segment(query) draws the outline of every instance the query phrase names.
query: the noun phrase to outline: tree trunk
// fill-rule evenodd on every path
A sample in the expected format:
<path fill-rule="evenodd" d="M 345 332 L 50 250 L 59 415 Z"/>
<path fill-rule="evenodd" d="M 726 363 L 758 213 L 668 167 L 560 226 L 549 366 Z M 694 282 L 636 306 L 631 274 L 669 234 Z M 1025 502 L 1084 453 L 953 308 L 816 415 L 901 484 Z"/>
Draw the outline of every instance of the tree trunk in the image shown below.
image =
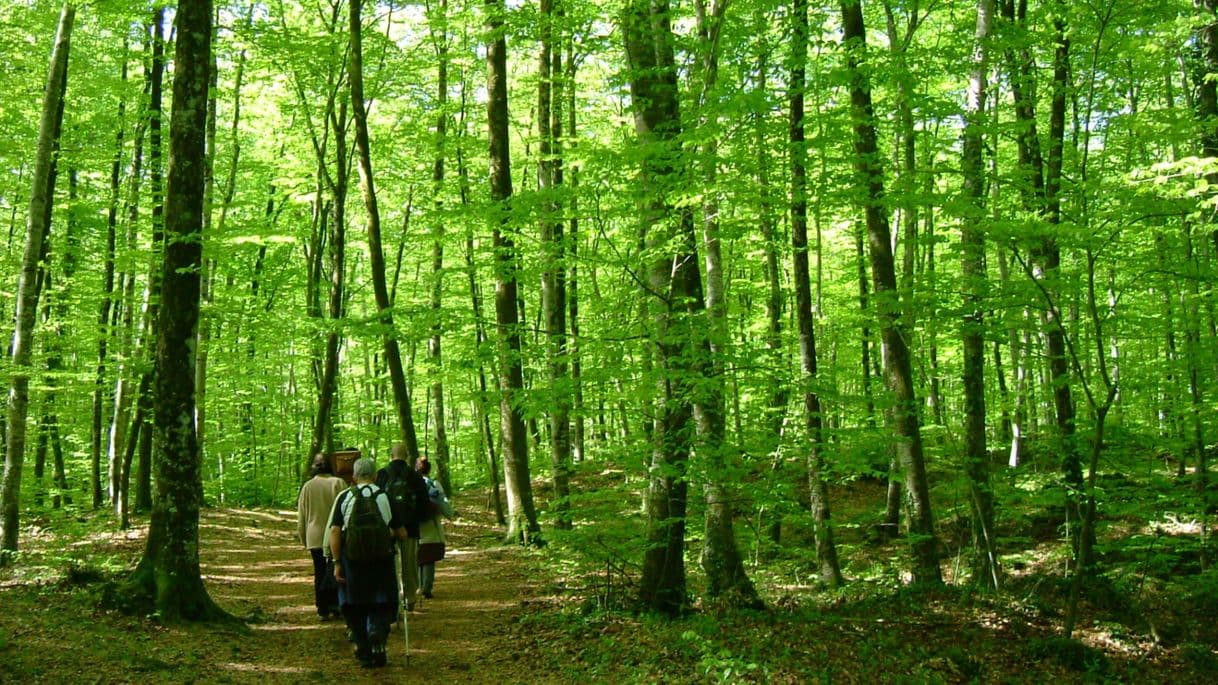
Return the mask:
<path fill-rule="evenodd" d="M 964 297 L 964 319 L 962 323 L 963 384 L 965 411 L 964 458 L 969 479 L 975 553 L 973 581 L 998 590 L 1000 580 L 994 527 L 993 495 L 990 485 L 986 432 L 984 312 L 988 296 L 988 278 L 985 267 L 985 184 L 983 160 L 983 139 L 988 62 L 987 48 L 994 14 L 994 0 L 978 0 L 972 62 L 968 85 L 962 160 L 963 191 L 967 198 L 966 210 L 961 222 L 961 269 Z"/>
<path fill-rule="evenodd" d="M 1026 406 L 1028 391 L 1028 360 L 1026 340 L 1027 328 L 1020 323 L 1007 323 L 1007 344 L 1010 350 L 1010 356 L 1015 375 L 1014 406 L 1012 413 L 1010 438 L 1007 463 L 1010 468 L 1015 468 L 1020 464 L 1023 454 L 1023 441 L 1026 430 L 1027 418 Z M 1010 282 L 1010 259 L 1004 249 L 999 248 L 997 254 L 1000 281 L 1005 285 Z M 1027 319 L 1027 309 L 1021 309 L 1017 314 L 1024 319 Z"/>
<path fill-rule="evenodd" d="M 1069 496 L 1071 507 L 1077 509 L 1083 486 L 1082 464 L 1076 437 L 1076 411 L 1071 389 L 1064 328 L 1051 320 L 1046 333 L 1050 370 L 1052 374 L 1054 400 L 1059 431 L 1063 441 L 1062 468 L 1068 490 L 1075 490 Z M 1060 223 L 1060 200 L 1066 108 L 1066 93 L 1068 89 L 1068 55 L 1070 43 L 1063 21 L 1059 16 L 1054 22 L 1057 35 L 1054 59 L 1054 72 L 1049 122 L 1048 157 L 1045 163 L 1045 196 L 1050 228 Z M 1035 249 L 1034 256 L 1040 264 L 1041 276 L 1052 282 L 1059 278 L 1061 257 L 1060 250 L 1051 229 Z M 1053 319 L 1054 312 L 1051 308 L 1045 314 Z"/>
<path fill-rule="evenodd" d="M 17 551 L 21 476 L 25 448 L 34 329 L 36 318 L 38 293 L 36 287 L 39 259 L 48 230 L 54 190 L 51 180 L 54 166 L 53 151 L 62 119 L 70 44 L 75 8 L 68 3 L 62 9 L 50 60 L 32 176 L 30 201 L 26 225 L 25 245 L 15 298 L 15 327 L 13 337 L 4 467 L 0 490 L 0 562 L 8 557 L 4 553 Z"/>
<path fill-rule="evenodd" d="M 410 397 L 406 382 L 386 280 L 380 228 L 380 217 L 375 190 L 366 113 L 362 69 L 361 0 L 350 0 L 350 48 L 348 76 L 361 184 L 368 217 L 369 260 L 379 323 L 384 328 L 383 343 L 385 359 L 388 367 L 400 431 L 410 462 L 420 457 L 413 419 Z"/>
<path fill-rule="evenodd" d="M 1022 49 L 1017 60 L 1013 52 L 1008 54 L 1017 120 L 1020 124 L 1017 140 L 1020 167 L 1026 179 L 1024 189 L 1025 205 L 1040 212 L 1051 227 L 1060 222 L 1060 201 L 1059 197 L 1065 116 L 1065 99 L 1069 43 L 1065 35 L 1064 26 L 1059 26 L 1054 62 L 1054 81 L 1049 120 L 1049 160 L 1043 160 L 1036 125 L 1033 66 L 1029 50 Z M 1053 312 L 1045 312 L 1043 323 L 1047 358 L 1051 376 L 1056 421 L 1061 442 L 1061 464 L 1067 491 L 1068 517 L 1077 522 L 1081 515 L 1079 498 L 1083 485 L 1082 470 L 1076 439 L 1075 414 L 1063 328 Z M 1034 277 L 1045 283 L 1053 300 L 1058 301 L 1056 294 L 1061 255 L 1051 229 L 1046 231 L 1032 251 Z M 1017 15 L 1014 0 L 1003 0 L 1002 11 L 1007 22 L 1022 28 L 1025 20 L 1026 4 L 1020 2 Z"/>
<path fill-rule="evenodd" d="M 789 397 L 789 363 L 783 346 L 782 325 L 784 303 L 779 262 L 780 243 L 777 234 L 775 201 L 768 173 L 771 161 L 766 138 L 765 123 L 763 117 L 755 117 L 755 139 L 758 167 L 757 182 L 760 196 L 759 219 L 761 235 L 764 242 L 766 283 L 768 287 L 766 301 L 767 332 L 766 337 L 766 364 L 770 370 L 766 380 L 770 385 L 763 432 L 766 448 L 765 453 L 772 456 L 771 471 L 775 479 L 783 479 L 783 459 L 778 449 L 781 444 Z M 757 93 L 766 93 L 768 89 L 769 52 L 767 44 L 760 52 L 756 67 Z M 782 516 L 774 514 L 766 533 L 775 545 L 781 544 Z M 769 19 L 759 8 L 755 15 L 754 27 L 759 37 L 766 36 Z"/>
<path fill-rule="evenodd" d="M 571 406 L 570 379 L 567 362 L 568 344 L 566 325 L 566 267 L 567 263 L 560 197 L 563 181 L 562 149 L 560 141 L 562 136 L 563 75 L 560 43 L 562 10 L 553 0 L 541 0 L 541 46 L 539 58 L 538 94 L 539 161 L 537 169 L 538 187 L 543 202 L 540 237 L 545 256 L 541 286 L 550 390 L 549 433 L 551 464 L 554 493 L 553 507 L 558 529 L 571 529 L 570 492 L 571 463 L 570 414 Z"/>
<path fill-rule="evenodd" d="M 315 208 L 316 239 L 310 268 L 319 290 L 322 277 L 323 252 L 328 252 L 330 271 L 326 314 L 332 323 L 326 326 L 327 333 L 320 351 L 320 369 L 314 367 L 317 380 L 318 404 L 307 459 L 311 461 L 316 453 L 333 451 L 333 412 L 338 390 L 338 370 L 341 330 L 337 323 L 344 316 L 345 290 L 346 204 L 349 185 L 350 163 L 346 136 L 350 122 L 346 103 L 338 101 L 337 83 L 342 68 L 333 63 L 327 77 L 327 97 L 322 124 L 333 134 L 334 172 L 330 172 L 327 159 L 329 134 L 319 135 L 310 120 L 310 133 L 317 164 L 319 198 L 323 187 L 331 197 L 329 202 L 317 201 Z M 313 311 L 316 318 L 323 319 L 319 292 L 313 299 Z M 308 99 L 298 81 L 297 94 L 303 109 L 308 110 Z M 331 32 L 337 31 L 339 6 L 335 5 L 329 27 Z"/>
<path fill-rule="evenodd" d="M 435 376 L 430 388 L 431 400 L 434 406 L 435 465 L 437 477 L 446 493 L 452 493 L 449 459 L 449 449 L 445 423 L 445 416 L 442 350 L 443 245 L 445 226 L 442 218 L 437 218 L 433 228 L 432 263 L 432 280 L 430 296 L 430 306 L 432 314 L 432 329 L 428 344 L 428 354 Z M 443 191 L 445 176 L 445 152 L 447 143 L 448 101 L 448 11 L 447 0 L 440 0 L 437 10 L 438 25 L 431 28 L 437 60 L 437 91 L 436 156 L 432 176 L 437 217 L 443 216 Z"/>
<path fill-rule="evenodd" d="M 155 328 L 161 301 L 161 271 L 164 236 L 163 170 L 162 159 L 162 90 L 164 71 L 164 7 L 157 6 L 153 11 L 152 61 L 149 117 L 150 155 L 149 159 L 152 233 L 152 260 L 149 268 L 148 291 L 144 330 L 151 331 Z M 145 511 L 151 508 L 151 480 L 152 474 L 150 448 L 151 426 L 145 425 L 141 427 L 143 437 L 136 474 L 136 510 Z M 153 415 L 151 391 L 155 384 L 155 366 L 143 374 L 136 399 L 137 405 L 136 421 L 149 421 Z M 151 362 L 156 350 L 150 349 L 148 353 Z M 122 488 L 127 489 L 130 485 L 125 482 Z"/>
<path fill-rule="evenodd" d="M 195 383 L 196 389 L 196 427 L 201 463 L 207 464 L 207 408 L 208 366 L 211 341 L 211 322 L 207 314 L 213 302 L 213 280 L 216 267 L 215 260 L 205 258 L 200 276 L 200 302 L 199 337 L 196 355 Z M 204 191 L 204 208 L 202 234 L 205 241 L 210 240 L 214 233 L 213 224 L 215 197 L 215 170 L 217 135 L 218 97 L 218 67 L 213 32 L 213 44 L 211 52 L 210 78 L 207 112 L 205 126 Z M 219 496 L 220 503 L 224 502 L 224 492 L 221 486 Z"/>
<path fill-rule="evenodd" d="M 495 260 L 495 303 L 498 344 L 501 436 L 503 443 L 503 462 L 508 504 L 508 528 L 505 539 L 526 544 L 539 544 L 540 530 L 533 501 L 528 455 L 528 437 L 523 412 L 523 364 L 517 303 L 519 260 L 514 243 L 510 235 L 512 184 L 510 163 L 507 76 L 507 56 L 504 0 L 485 0 L 487 39 L 487 92 L 490 177 L 491 219 Z"/>
<path fill-rule="evenodd" d="M 1177 463 L 1178 467 L 1177 476 L 1181 478 L 1184 474 L 1184 450 L 1185 440 L 1178 412 L 1180 400 L 1176 376 L 1179 356 L 1175 328 L 1175 284 L 1171 278 L 1164 278 L 1161 283 L 1165 335 L 1163 354 L 1164 373 L 1158 400 L 1157 416 L 1159 427 L 1159 437 L 1165 441 L 1167 452 L 1178 457 Z M 1155 238 L 1157 264 L 1160 273 L 1166 275 L 1170 273 L 1167 264 L 1167 251 L 1165 235 L 1159 233 Z"/>
<path fill-rule="evenodd" d="M 834 541 L 824 459 L 823 411 L 817 387 L 818 364 L 808 256 L 806 163 L 804 98 L 806 53 L 808 32 L 807 0 L 795 0 L 792 47 L 793 57 L 789 89 L 792 193 L 791 216 L 795 302 L 799 340 L 801 376 L 799 386 L 803 388 L 804 422 L 808 443 L 807 465 L 814 532 L 820 579 L 824 583 L 837 588 L 844 583 Z"/>
<path fill-rule="evenodd" d="M 688 206 L 678 206 L 672 194 L 684 185 L 687 168 L 680 155 L 681 124 L 676 69 L 668 3 L 633 0 L 624 7 L 622 22 L 636 133 L 640 152 L 641 242 L 648 252 L 645 293 L 651 319 L 652 358 L 655 364 L 656 402 L 652 446 L 651 481 L 647 497 L 647 545 L 639 587 L 639 598 L 646 607 L 671 615 L 685 610 L 687 603 L 684 558 L 689 456 L 693 447 L 690 424 L 694 410 L 700 414 L 696 426 L 703 435 L 713 435 L 723 420 L 713 385 L 702 382 L 708 379 L 710 359 L 703 304 L 692 212 Z M 694 401 L 705 393 L 710 401 Z"/>
<path fill-rule="evenodd" d="M 478 385 L 475 394 L 475 413 L 487 459 L 490 490 L 489 504 L 495 512 L 497 525 L 507 526 L 500 488 L 496 438 L 492 426 L 487 406 L 489 396 L 487 379 L 481 351 L 488 340 L 485 332 L 481 291 L 477 281 L 477 270 L 474 258 L 474 222 L 466 222 L 465 251 L 465 263 L 470 295 L 478 363 L 477 379 Z M 470 183 L 461 141 L 468 136 L 464 128 L 455 148 L 460 199 L 462 207 L 468 207 L 470 200 Z M 466 97 L 463 83 L 461 102 L 461 121 L 466 122 Z"/>
<path fill-rule="evenodd" d="M 1197 30 L 1201 74 L 1198 79 L 1197 114 L 1201 127 L 1202 155 L 1207 158 L 1218 158 L 1218 125 L 1214 124 L 1218 116 L 1218 50 L 1218 17 L 1215 12 L 1218 7 L 1218 0 L 1194 0 L 1194 7 L 1201 15 L 1200 20 L 1205 23 Z M 1195 442 L 1198 447 L 1195 486 L 1201 498 L 1203 510 L 1208 510 L 1209 504 L 1207 489 L 1208 474 L 1207 453 L 1201 427 L 1200 412 L 1203 405 L 1200 383 L 1198 378 L 1200 359 L 1196 352 L 1200 350 L 1200 333 L 1201 323 L 1199 312 L 1193 311 L 1189 333 L 1194 351 L 1190 356 L 1190 392 L 1193 402 Z M 1197 308 L 1200 296 L 1197 278 L 1191 278 L 1192 310 Z M 1200 258 L 1189 255 L 1189 269 L 1200 269 Z M 1185 238 L 1189 251 L 1193 250 L 1192 237 L 1186 231 Z M 1206 177 L 1210 185 L 1218 183 L 1218 175 L 1211 174 Z M 1212 230 L 1211 235 L 1218 247 L 1218 230 Z M 1213 337 L 1213 318 L 1211 312 L 1211 337 Z"/>
<path fill-rule="evenodd" d="M 878 156 L 869 78 L 863 67 L 866 54 L 866 42 L 862 11 L 858 0 L 843 0 L 841 4 L 844 41 L 847 53 L 855 142 L 855 163 L 857 182 L 864 194 L 867 231 L 877 312 L 884 349 L 884 372 L 888 389 L 894 394 L 893 417 L 897 454 L 904 472 L 910 507 L 910 537 L 914 557 L 913 582 L 938 584 L 942 582 L 920 432 L 920 423 L 906 334 L 900 322 L 901 305 L 896 283 L 894 263 L 883 193 L 883 175 Z"/>
<path fill-rule="evenodd" d="M 211 600 L 203 584 L 199 569 L 198 520 L 203 491 L 194 416 L 195 405 L 194 380 L 199 300 L 205 126 L 209 78 L 212 11 L 210 0 L 181 0 L 177 10 L 177 28 L 170 143 L 170 163 L 167 176 L 164 268 L 162 272 L 162 314 L 157 321 L 156 396 L 153 443 L 156 487 L 146 550 L 131 580 L 130 596 L 137 600 L 146 599 L 165 620 L 207 620 L 227 616 Z"/>
<path fill-rule="evenodd" d="M 571 361 L 572 407 L 572 458 L 577 464 L 586 458 L 585 443 L 585 409 L 579 329 L 578 274 L 580 242 L 578 189 L 579 181 L 579 168 L 573 165 L 567 173 L 570 201 L 570 222 L 567 242 L 568 256 L 568 267 L 566 289 L 570 335 L 568 353 Z M 576 126 L 577 119 L 576 80 L 578 61 L 575 51 L 574 31 L 566 33 L 567 55 L 565 86 L 567 129 L 568 149 L 577 145 Z"/>
<path fill-rule="evenodd" d="M 916 31 L 925 17 L 919 13 L 916 3 L 907 21 L 903 35 L 898 23 L 892 0 L 884 0 L 889 49 L 896 74 L 896 131 L 894 145 L 894 185 L 898 200 L 897 219 L 892 228 L 893 248 L 901 247 L 903 260 L 900 276 L 901 297 L 905 300 L 904 315 L 906 330 L 916 330 L 917 309 L 913 297 L 915 284 L 919 218 L 918 177 L 916 162 L 917 134 L 912 106 L 914 77 L 909 67 L 907 53 Z M 928 169 L 927 176 L 933 175 Z"/>
<path fill-rule="evenodd" d="M 928 399 L 935 425 L 946 426 L 945 409 L 945 402 L 942 390 L 942 376 L 939 363 L 938 328 L 937 303 L 933 301 L 934 296 L 932 294 L 931 311 L 926 323 L 925 343 L 928 350 L 927 357 L 929 364 L 929 395 Z M 932 211 L 927 217 L 928 225 L 926 232 L 927 247 L 925 254 L 925 278 L 929 291 L 934 293 L 938 286 L 937 269 L 937 256 L 933 220 L 934 215 Z"/>
<path fill-rule="evenodd" d="M 241 120 L 242 104 L 241 96 L 247 52 L 243 49 L 239 54 L 235 71 L 232 106 L 233 112 L 230 127 L 230 142 L 231 152 L 221 201 L 219 205 L 220 213 L 216 233 L 224 237 L 228 214 L 235 196 L 237 173 L 241 155 L 239 128 Z M 213 234 L 212 223 L 213 201 L 215 185 L 215 152 L 217 137 L 217 118 L 218 68 L 213 49 L 205 137 L 204 189 L 206 210 L 202 229 L 204 237 Z M 204 459 L 206 454 L 207 390 L 209 350 L 211 338 L 211 322 L 201 311 L 196 373 L 197 431 L 200 459 Z M 210 304 L 213 297 L 213 285 L 217 267 L 215 258 L 204 261 L 201 277 L 201 302 Z M 224 472 L 220 467 L 219 502 L 224 503 L 226 495 Z M 247 30 L 252 20 L 252 4 L 244 24 Z M 223 454 L 217 460 L 223 464 Z"/>
<path fill-rule="evenodd" d="M 698 363 L 702 390 L 694 399 L 695 418 L 699 435 L 697 452 L 707 459 L 707 472 L 703 495 L 706 507 L 701 564 L 708 583 L 707 594 L 710 599 L 719 600 L 731 606 L 745 606 L 760 609 L 764 606 L 745 570 L 734 532 L 736 494 L 728 484 L 727 466 L 736 461 L 736 449 L 726 436 L 725 357 L 731 342 L 728 321 L 717 194 L 718 140 L 711 136 L 704 144 L 702 164 L 705 187 L 701 243 L 706 274 L 705 300 L 690 299 L 687 305 L 693 314 L 704 321 L 703 341 L 696 341 L 703 359 Z M 699 119 L 703 122 L 713 121 L 718 115 L 712 111 L 712 94 L 718 81 L 718 50 L 728 0 L 715 0 L 708 11 L 703 0 L 697 0 L 696 4 L 702 78 Z M 698 289 L 691 296 L 702 296 L 695 265 L 690 280 Z"/>
<path fill-rule="evenodd" d="M 104 412 L 106 396 L 106 375 L 107 349 L 110 336 L 110 319 L 114 293 L 118 211 L 120 195 L 126 104 L 125 99 L 120 99 L 118 104 L 117 125 L 115 136 L 115 149 L 110 172 L 110 196 L 107 214 L 105 246 L 103 257 L 102 288 L 97 323 L 98 339 L 94 388 L 92 395 L 90 458 L 91 467 L 90 480 L 92 495 L 92 506 L 95 510 L 101 507 L 103 499 L 101 484 L 101 454 L 103 438 Z M 128 79 L 127 42 L 124 38 L 121 79 L 124 85 Z"/>
<path fill-rule="evenodd" d="M 119 337 L 118 344 L 120 362 L 116 365 L 113 398 L 107 444 L 108 494 L 112 511 L 117 512 L 120 491 L 125 483 L 122 464 L 130 413 L 133 378 L 132 361 L 140 347 L 137 337 L 147 337 L 143 331 L 137 332 L 135 328 L 135 286 L 137 280 L 133 268 L 128 268 L 120 274 L 121 294 L 113 315 L 112 330 Z M 141 105 L 134 140 L 128 195 L 124 208 L 126 217 L 125 250 L 138 251 L 137 233 L 139 214 L 139 199 L 144 175 L 143 166 L 144 139 L 149 127 L 152 80 L 152 70 L 145 70 Z M 148 35 L 150 27 L 146 27 L 144 49 L 150 54 L 152 49 L 151 39 Z M 149 268 L 160 268 L 156 265 Z"/>

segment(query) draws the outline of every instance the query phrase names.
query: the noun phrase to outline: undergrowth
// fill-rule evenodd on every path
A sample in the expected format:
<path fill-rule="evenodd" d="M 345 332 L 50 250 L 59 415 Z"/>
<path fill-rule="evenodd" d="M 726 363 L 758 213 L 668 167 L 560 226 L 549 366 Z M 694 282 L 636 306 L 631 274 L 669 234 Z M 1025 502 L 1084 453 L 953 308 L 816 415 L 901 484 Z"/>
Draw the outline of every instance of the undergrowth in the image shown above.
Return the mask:
<path fill-rule="evenodd" d="M 994 480 L 1004 587 L 996 592 L 979 588 L 968 578 L 972 549 L 965 485 L 940 472 L 935 492 L 947 585 L 938 588 L 908 587 L 905 572 L 909 556 L 904 537 L 884 544 L 872 534 L 883 502 L 883 482 L 868 476 L 843 479 L 831 492 L 839 552 L 849 584 L 839 590 L 817 582 L 810 519 L 805 507 L 742 500 L 736 532 L 751 578 L 768 605 L 765 612 L 732 612 L 699 600 L 705 584 L 699 569 L 700 531 L 689 531 L 686 561 L 692 613 L 675 619 L 651 616 L 635 602 L 646 521 L 640 506 L 642 483 L 583 473 L 574 510 L 594 524 L 551 533 L 552 547 L 536 559 L 538 573 L 553 575 L 554 603 L 529 614 L 514 631 L 526 639 L 526 653 L 553 668 L 619 682 L 794 682 L 1206 682 L 1218 663 L 1218 571 L 1209 566 L 1218 554 L 1212 540 L 1202 540 L 1192 484 L 1177 482 L 1152 455 L 1125 450 L 1109 461 L 1099 479 L 1096 565 L 1084 583 L 1079 626 L 1072 638 L 1063 636 L 1062 625 L 1073 569 L 1070 537 L 1073 533 L 1057 471 L 1034 463 L 1015 469 L 996 468 Z M 759 510 L 784 511 L 781 544 L 773 544 Z M 697 516 L 701 504 L 691 497 L 691 517 Z"/>

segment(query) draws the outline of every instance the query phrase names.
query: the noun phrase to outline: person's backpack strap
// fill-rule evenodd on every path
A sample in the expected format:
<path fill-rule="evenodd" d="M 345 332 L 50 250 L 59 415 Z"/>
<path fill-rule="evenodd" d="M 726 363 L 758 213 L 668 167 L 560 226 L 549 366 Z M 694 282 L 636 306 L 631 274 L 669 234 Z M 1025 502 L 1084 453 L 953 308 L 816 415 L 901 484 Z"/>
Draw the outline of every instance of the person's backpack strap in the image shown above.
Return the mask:
<path fill-rule="evenodd" d="M 343 514 L 343 522 L 342 531 L 346 531 L 351 519 L 351 514 L 354 510 L 355 498 L 359 496 L 357 485 L 351 485 L 340 492 L 336 499 L 335 504 Z"/>

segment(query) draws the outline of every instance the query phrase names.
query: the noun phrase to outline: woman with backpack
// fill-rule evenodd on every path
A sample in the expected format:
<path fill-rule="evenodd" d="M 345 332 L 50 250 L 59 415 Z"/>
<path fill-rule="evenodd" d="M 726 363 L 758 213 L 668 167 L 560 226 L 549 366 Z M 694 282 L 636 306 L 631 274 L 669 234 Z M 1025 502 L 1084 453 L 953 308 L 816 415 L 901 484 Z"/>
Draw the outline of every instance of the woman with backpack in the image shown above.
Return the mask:
<path fill-rule="evenodd" d="M 355 656 L 363 668 L 371 668 L 386 665 L 386 646 L 390 624 L 398 612 L 398 588 L 393 556 L 395 541 L 406 538 L 406 530 L 393 514 L 388 497 L 374 482 L 376 471 L 375 461 L 369 458 L 360 458 L 353 465 L 354 485 L 338 496 L 332 513 L 329 542 L 332 554 L 336 560 L 335 577 L 339 585 L 339 600 L 356 648 Z"/>
<path fill-rule="evenodd" d="M 441 516 L 450 519 L 454 517 L 454 511 L 441 485 L 429 477 L 431 466 L 427 457 L 420 457 L 415 463 L 415 470 L 424 477 L 432 507 L 433 515 L 420 525 L 418 556 L 420 587 L 423 597 L 428 599 L 432 598 L 436 562 L 443 559 L 445 554 L 445 537 Z"/>

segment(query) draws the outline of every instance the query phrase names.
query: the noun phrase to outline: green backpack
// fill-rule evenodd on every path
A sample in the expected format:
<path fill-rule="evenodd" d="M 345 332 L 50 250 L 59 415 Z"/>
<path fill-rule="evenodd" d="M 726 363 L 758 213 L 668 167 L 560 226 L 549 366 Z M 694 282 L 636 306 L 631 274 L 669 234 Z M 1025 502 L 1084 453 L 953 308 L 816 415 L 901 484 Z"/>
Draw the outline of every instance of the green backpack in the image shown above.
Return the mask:
<path fill-rule="evenodd" d="M 380 491 L 373 486 L 352 486 L 348 491 L 354 499 L 344 530 L 344 547 L 348 560 L 355 562 L 367 562 L 383 560 L 392 555 L 392 535 L 389 527 L 382 518 L 376 499 Z M 370 490 L 371 494 L 365 495 L 361 493 L 364 488 Z"/>

